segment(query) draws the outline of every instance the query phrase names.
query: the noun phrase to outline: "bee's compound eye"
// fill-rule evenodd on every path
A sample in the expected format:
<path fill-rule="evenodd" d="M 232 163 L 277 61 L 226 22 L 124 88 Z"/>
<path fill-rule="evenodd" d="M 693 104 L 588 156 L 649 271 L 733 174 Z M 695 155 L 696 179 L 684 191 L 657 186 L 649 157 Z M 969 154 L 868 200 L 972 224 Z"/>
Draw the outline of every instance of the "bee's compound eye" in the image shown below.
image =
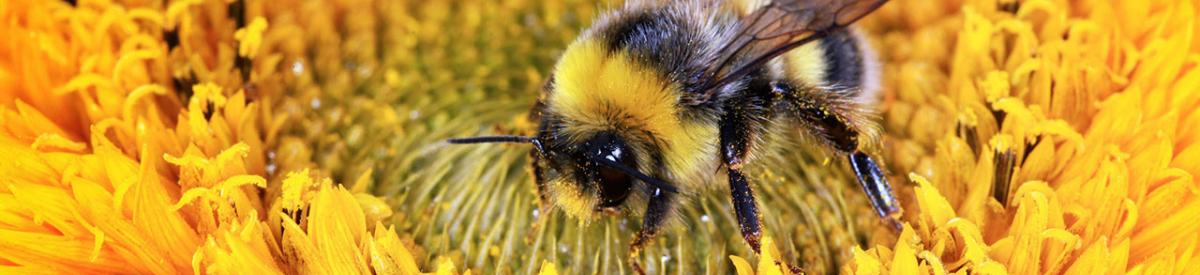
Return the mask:
<path fill-rule="evenodd" d="M 633 187 L 634 177 L 615 168 L 603 165 L 589 165 L 588 169 L 592 169 L 593 182 L 597 185 L 601 201 L 597 208 L 611 208 L 620 206 L 628 196 Z M 637 165 L 636 159 L 625 142 L 615 135 L 608 133 L 601 133 L 584 143 L 583 151 L 590 159 L 601 158 L 618 163 L 624 166 L 636 169 Z"/>
<path fill-rule="evenodd" d="M 632 177 L 615 169 L 607 167 L 600 167 L 598 173 L 599 187 L 601 202 L 600 207 L 617 207 L 626 199 L 632 187 Z"/>

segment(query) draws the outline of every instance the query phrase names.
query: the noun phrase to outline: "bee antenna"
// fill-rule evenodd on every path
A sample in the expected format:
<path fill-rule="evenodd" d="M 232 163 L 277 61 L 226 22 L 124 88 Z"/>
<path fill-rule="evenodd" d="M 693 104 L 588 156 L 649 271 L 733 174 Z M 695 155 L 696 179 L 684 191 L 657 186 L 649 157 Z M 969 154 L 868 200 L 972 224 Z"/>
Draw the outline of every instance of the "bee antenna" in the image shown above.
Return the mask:
<path fill-rule="evenodd" d="M 484 136 L 461 138 L 452 138 L 445 141 L 451 144 L 467 144 L 490 143 L 532 143 L 538 151 L 544 153 L 544 150 L 541 142 L 537 138 L 524 136 L 502 135 L 500 136 Z"/>
<path fill-rule="evenodd" d="M 602 164 L 616 169 L 623 173 L 637 178 L 642 181 L 647 183 L 656 188 L 664 190 L 673 193 L 678 193 L 678 189 L 672 185 L 662 180 L 651 177 L 639 171 L 621 164 L 615 161 L 601 157 L 597 157 L 593 159 Z"/>

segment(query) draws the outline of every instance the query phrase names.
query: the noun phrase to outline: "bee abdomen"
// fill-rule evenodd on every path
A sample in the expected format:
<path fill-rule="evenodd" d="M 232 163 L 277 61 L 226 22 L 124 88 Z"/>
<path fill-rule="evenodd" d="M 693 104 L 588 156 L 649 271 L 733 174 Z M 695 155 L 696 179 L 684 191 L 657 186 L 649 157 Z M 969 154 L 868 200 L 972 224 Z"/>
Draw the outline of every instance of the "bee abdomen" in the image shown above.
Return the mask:
<path fill-rule="evenodd" d="M 857 90 L 862 88 L 866 70 L 863 50 L 860 41 L 861 37 L 847 29 L 841 29 L 830 33 L 819 42 L 822 49 L 826 64 L 822 86 L 832 87 L 838 90 Z"/>
<path fill-rule="evenodd" d="M 869 102 L 879 88 L 878 65 L 874 54 L 862 34 L 851 28 L 842 28 L 830 32 L 822 39 L 795 49 L 786 54 L 783 60 L 782 75 L 777 75 L 792 81 L 798 81 L 809 86 L 857 100 Z"/>

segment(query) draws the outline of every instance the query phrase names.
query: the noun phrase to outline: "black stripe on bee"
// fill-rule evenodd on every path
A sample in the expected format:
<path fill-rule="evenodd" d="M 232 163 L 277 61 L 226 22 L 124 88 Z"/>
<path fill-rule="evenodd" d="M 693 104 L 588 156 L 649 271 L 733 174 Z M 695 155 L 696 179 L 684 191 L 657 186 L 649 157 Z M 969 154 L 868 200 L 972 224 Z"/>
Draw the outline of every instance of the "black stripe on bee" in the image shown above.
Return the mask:
<path fill-rule="evenodd" d="M 825 75 L 825 85 L 836 87 L 840 89 L 856 89 L 861 87 L 865 70 L 862 50 L 857 37 L 849 30 L 842 28 L 831 32 L 819 42 L 824 54 L 825 61 L 827 61 Z"/>
<path fill-rule="evenodd" d="M 634 44 L 638 44 L 643 41 L 653 39 L 653 37 L 646 37 L 656 32 L 649 31 L 657 27 L 660 23 L 656 22 L 649 12 L 634 12 L 636 13 L 626 14 L 624 20 L 618 20 L 606 30 L 603 36 L 607 47 L 610 52 L 626 48 L 627 45 Z"/>
<path fill-rule="evenodd" d="M 703 70 L 706 66 L 704 56 L 708 49 L 709 40 L 718 39 L 706 33 L 680 11 L 662 7 L 630 10 L 604 21 L 608 24 L 599 26 L 598 39 L 604 43 L 610 54 L 623 52 L 648 68 L 654 70 L 676 83 L 682 84 L 685 90 L 696 87 L 705 80 Z"/>

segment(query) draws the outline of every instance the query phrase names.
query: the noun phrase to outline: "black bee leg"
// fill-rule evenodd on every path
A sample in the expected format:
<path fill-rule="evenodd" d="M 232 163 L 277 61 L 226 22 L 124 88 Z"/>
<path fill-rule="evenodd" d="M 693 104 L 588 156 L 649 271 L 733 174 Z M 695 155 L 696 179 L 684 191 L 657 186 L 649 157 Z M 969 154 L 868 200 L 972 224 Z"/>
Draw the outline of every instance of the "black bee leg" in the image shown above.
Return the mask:
<path fill-rule="evenodd" d="M 855 151 L 848 156 L 848 159 L 860 185 L 870 201 L 876 212 L 893 230 L 899 231 L 903 228 L 899 220 L 900 216 L 901 208 L 898 202 L 892 193 L 891 187 L 883 173 L 873 159 L 868 155 L 860 151 Z"/>
<path fill-rule="evenodd" d="M 756 254 L 760 252 L 761 227 L 755 197 L 748 181 L 741 171 L 741 167 L 748 155 L 751 144 L 751 131 L 755 129 L 754 120 L 749 119 L 748 115 L 743 112 L 747 108 L 738 108 L 723 117 L 720 128 L 720 143 L 723 162 L 728 170 L 728 179 L 730 186 L 732 201 L 740 230 L 743 238 Z"/>
<path fill-rule="evenodd" d="M 750 183 L 742 172 L 741 167 L 749 158 L 750 150 L 753 146 L 754 137 L 761 133 L 763 126 L 763 122 L 770 118 L 771 112 L 759 106 L 769 106 L 773 104 L 773 97 L 766 96 L 742 98 L 734 102 L 729 108 L 730 112 L 723 116 L 720 127 L 720 149 L 723 162 L 727 170 L 731 193 L 731 198 L 740 231 L 745 241 L 756 254 L 761 253 L 762 228 L 756 200 Z M 788 264 L 777 260 L 776 264 L 789 270 L 794 274 L 804 274 L 803 269 L 798 266 Z"/>
<path fill-rule="evenodd" d="M 748 182 L 740 170 L 730 169 L 728 172 L 733 204 L 735 209 L 739 227 L 744 240 L 749 244 L 755 253 L 760 253 L 760 246 L 761 230 L 758 212 L 756 204 L 756 200 Z"/>
<path fill-rule="evenodd" d="M 784 82 L 777 82 L 772 85 L 774 92 L 784 99 L 787 112 L 804 125 L 811 134 L 823 140 L 837 150 L 847 154 L 847 158 L 860 184 L 879 217 L 893 229 L 899 231 L 901 228 L 900 217 L 901 207 L 891 192 L 891 187 L 882 171 L 872 158 L 858 149 L 859 141 L 859 131 L 854 127 L 849 118 L 841 114 L 854 108 L 845 106 L 847 100 L 834 98 L 840 93 L 809 93 Z"/>
<path fill-rule="evenodd" d="M 650 200 L 644 215 L 642 227 L 636 235 L 631 245 L 628 259 L 634 270 L 639 274 L 645 274 L 644 268 L 640 265 L 639 256 L 643 248 L 653 239 L 665 222 L 670 211 L 674 193 L 659 189 L 653 189 Z"/>

